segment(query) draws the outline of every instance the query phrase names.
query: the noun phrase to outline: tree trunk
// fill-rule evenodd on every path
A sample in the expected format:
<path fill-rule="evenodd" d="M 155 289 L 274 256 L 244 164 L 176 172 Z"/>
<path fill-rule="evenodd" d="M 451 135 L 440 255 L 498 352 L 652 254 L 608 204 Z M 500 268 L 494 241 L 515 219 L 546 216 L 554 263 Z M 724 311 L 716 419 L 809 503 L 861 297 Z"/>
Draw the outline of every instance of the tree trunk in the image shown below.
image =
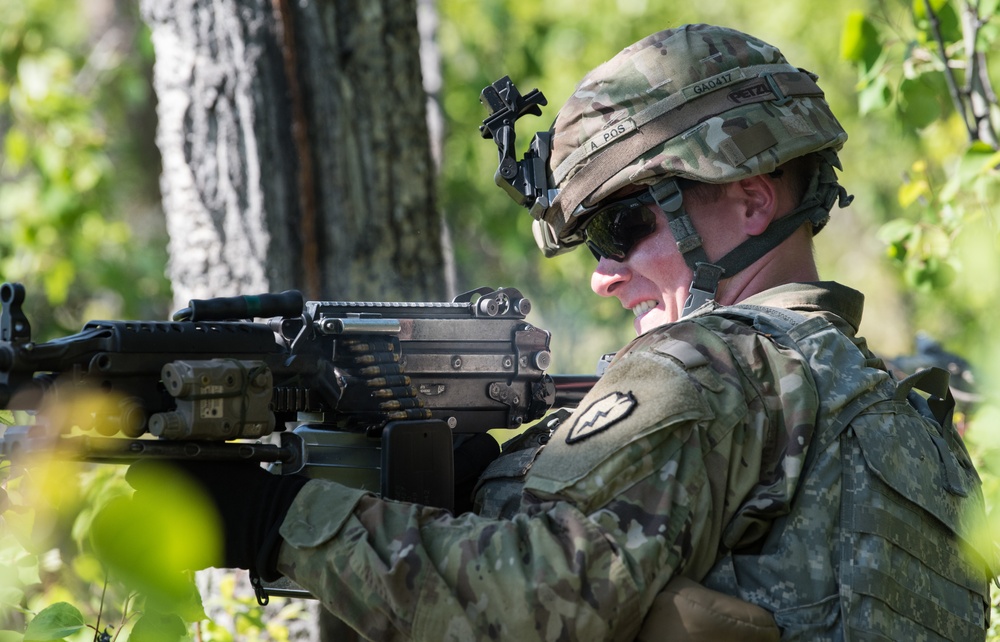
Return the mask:
<path fill-rule="evenodd" d="M 317 249 L 322 256 L 321 284 L 328 291 L 360 297 L 384 297 L 408 299 L 439 298 L 444 292 L 442 280 L 441 221 L 435 207 L 435 177 L 426 122 L 426 95 L 422 87 L 415 2 L 391 0 L 339 0 L 296 7 L 294 28 L 307 121 L 311 122 L 312 144 L 321 154 L 313 154 L 318 199 L 317 216 L 323 230 Z"/>
<path fill-rule="evenodd" d="M 154 85 L 158 100 L 157 144 L 162 156 L 161 188 L 170 241 L 169 275 L 174 288 L 175 307 L 184 307 L 190 299 L 297 288 L 311 299 L 441 300 L 447 296 L 443 222 L 435 204 L 435 166 L 431 156 L 426 117 L 426 96 L 421 80 L 416 0 L 142 0 L 141 10 L 151 30 L 155 54 Z M 353 639 L 324 616 L 322 641 Z"/>
<path fill-rule="evenodd" d="M 161 186 L 170 237 L 170 275 L 178 308 L 192 298 L 299 288 L 310 298 L 438 299 L 445 296 L 441 217 L 435 208 L 434 171 L 427 132 L 425 94 L 421 84 L 415 0 L 333 0 L 302 2 L 279 0 L 143 0 L 142 12 L 151 29 L 155 52 L 154 85 L 158 99 L 158 143 L 163 159 Z"/>

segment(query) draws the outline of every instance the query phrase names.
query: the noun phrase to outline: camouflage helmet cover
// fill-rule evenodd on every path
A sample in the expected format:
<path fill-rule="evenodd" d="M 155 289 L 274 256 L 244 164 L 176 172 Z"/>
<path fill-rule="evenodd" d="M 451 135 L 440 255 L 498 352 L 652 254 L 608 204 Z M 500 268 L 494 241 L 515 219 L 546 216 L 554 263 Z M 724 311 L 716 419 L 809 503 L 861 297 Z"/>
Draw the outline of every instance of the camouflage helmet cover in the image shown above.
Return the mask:
<path fill-rule="evenodd" d="M 833 165 L 838 165 L 834 152 L 842 147 L 848 136 L 830 110 L 812 74 L 791 66 L 776 47 L 736 30 L 708 25 L 689 25 L 649 35 L 587 74 L 560 110 L 551 130 L 548 184 L 560 189 L 536 222 L 536 238 L 549 255 L 581 243 L 580 226 L 587 221 L 587 208 L 631 184 L 653 184 L 672 175 L 710 183 L 726 183 L 769 172 L 793 158 L 825 149 Z"/>

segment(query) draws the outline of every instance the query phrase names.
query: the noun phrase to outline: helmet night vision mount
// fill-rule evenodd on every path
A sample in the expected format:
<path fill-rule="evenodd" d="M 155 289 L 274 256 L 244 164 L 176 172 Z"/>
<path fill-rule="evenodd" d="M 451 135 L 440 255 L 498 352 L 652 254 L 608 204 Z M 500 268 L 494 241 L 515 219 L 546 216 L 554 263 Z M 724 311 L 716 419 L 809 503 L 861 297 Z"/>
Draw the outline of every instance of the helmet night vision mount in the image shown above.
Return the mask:
<path fill-rule="evenodd" d="M 547 105 L 547 99 L 535 88 L 523 96 L 507 75 L 481 90 L 480 101 L 490 113 L 479 129 L 483 139 L 493 139 L 499 150 L 499 163 L 494 178 L 496 184 L 504 190 L 519 205 L 533 210 L 537 201 L 544 209 L 548 201 L 547 163 L 550 151 L 550 132 L 537 132 L 521 161 L 516 161 L 515 134 L 514 125 L 517 119 L 528 114 L 541 117 L 541 106 Z"/>

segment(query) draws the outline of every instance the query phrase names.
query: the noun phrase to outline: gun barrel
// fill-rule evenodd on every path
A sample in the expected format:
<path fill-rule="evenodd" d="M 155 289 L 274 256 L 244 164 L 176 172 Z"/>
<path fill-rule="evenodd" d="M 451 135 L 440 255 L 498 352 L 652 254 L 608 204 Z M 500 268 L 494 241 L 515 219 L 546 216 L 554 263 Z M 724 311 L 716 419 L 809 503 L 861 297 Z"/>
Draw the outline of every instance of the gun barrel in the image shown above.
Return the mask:
<path fill-rule="evenodd" d="M 113 437 L 75 436 L 58 438 L 33 436 L 30 426 L 13 426 L 0 436 L 0 457 L 10 459 L 32 454 L 95 463 L 128 464 L 140 459 L 219 461 L 242 461 L 264 463 L 281 463 L 287 472 L 295 472 L 300 469 L 304 460 L 304 448 L 298 435 L 282 433 L 281 444 L 249 442 L 170 441 L 153 439 L 126 439 Z"/>
<path fill-rule="evenodd" d="M 584 397 L 598 381 L 599 375 L 559 375 L 550 375 L 555 385 L 556 393 L 553 407 L 576 407 Z"/>

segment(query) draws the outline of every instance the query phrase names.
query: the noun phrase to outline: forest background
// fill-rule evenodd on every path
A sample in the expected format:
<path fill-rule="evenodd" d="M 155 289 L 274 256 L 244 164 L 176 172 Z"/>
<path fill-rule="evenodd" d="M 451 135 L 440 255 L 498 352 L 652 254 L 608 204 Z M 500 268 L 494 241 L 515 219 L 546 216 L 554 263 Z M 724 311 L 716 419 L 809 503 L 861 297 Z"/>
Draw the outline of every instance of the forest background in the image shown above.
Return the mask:
<path fill-rule="evenodd" d="M 995 203 L 998 189 L 997 100 L 988 81 L 997 74 L 986 66 L 998 42 L 997 0 L 849 0 L 837 3 L 772 0 L 765 11 L 749 0 L 706 0 L 696 3 L 614 0 L 481 1 L 439 0 L 435 6 L 442 82 L 437 96 L 444 122 L 437 194 L 454 247 L 454 290 L 465 291 L 483 285 L 517 287 L 533 301 L 532 322 L 553 332 L 554 372 L 591 372 L 599 356 L 623 345 L 632 335 L 630 315 L 613 300 L 601 300 L 589 291 L 590 255 L 580 251 L 546 261 L 534 247 L 526 214 L 493 185 L 496 146 L 479 138 L 478 126 L 486 115 L 478 100 L 480 89 L 506 74 L 525 92 L 537 86 L 549 100 L 542 117 L 518 121 L 519 153 L 536 130 L 545 129 L 582 74 L 651 31 L 693 21 L 733 26 L 779 46 L 789 60 L 819 75 L 828 100 L 851 137 L 841 155 L 844 167 L 841 183 L 857 198 L 848 210 L 834 210 L 832 222 L 816 241 L 821 275 L 864 290 L 868 300 L 862 332 L 885 357 L 915 354 L 921 332 L 971 363 L 957 373 L 969 443 L 981 467 L 990 504 L 1000 499 L 1000 418 L 995 397 L 1000 369 L 1000 337 L 994 318 L 1000 287 L 1000 244 Z M 74 332 L 90 318 L 166 318 L 175 303 L 165 274 L 167 237 L 160 203 L 155 101 L 150 81 L 153 56 L 148 33 L 133 2 L 83 0 L 0 0 L 0 281 L 23 281 L 32 297 L 26 307 L 39 340 Z M 101 576 L 84 556 L 67 580 L 65 563 L 16 542 L 15 528 L 0 532 L 1 604 L 33 614 L 60 600 L 81 604 L 72 586 Z M 281 637 L 256 614 L 259 635 Z"/>

